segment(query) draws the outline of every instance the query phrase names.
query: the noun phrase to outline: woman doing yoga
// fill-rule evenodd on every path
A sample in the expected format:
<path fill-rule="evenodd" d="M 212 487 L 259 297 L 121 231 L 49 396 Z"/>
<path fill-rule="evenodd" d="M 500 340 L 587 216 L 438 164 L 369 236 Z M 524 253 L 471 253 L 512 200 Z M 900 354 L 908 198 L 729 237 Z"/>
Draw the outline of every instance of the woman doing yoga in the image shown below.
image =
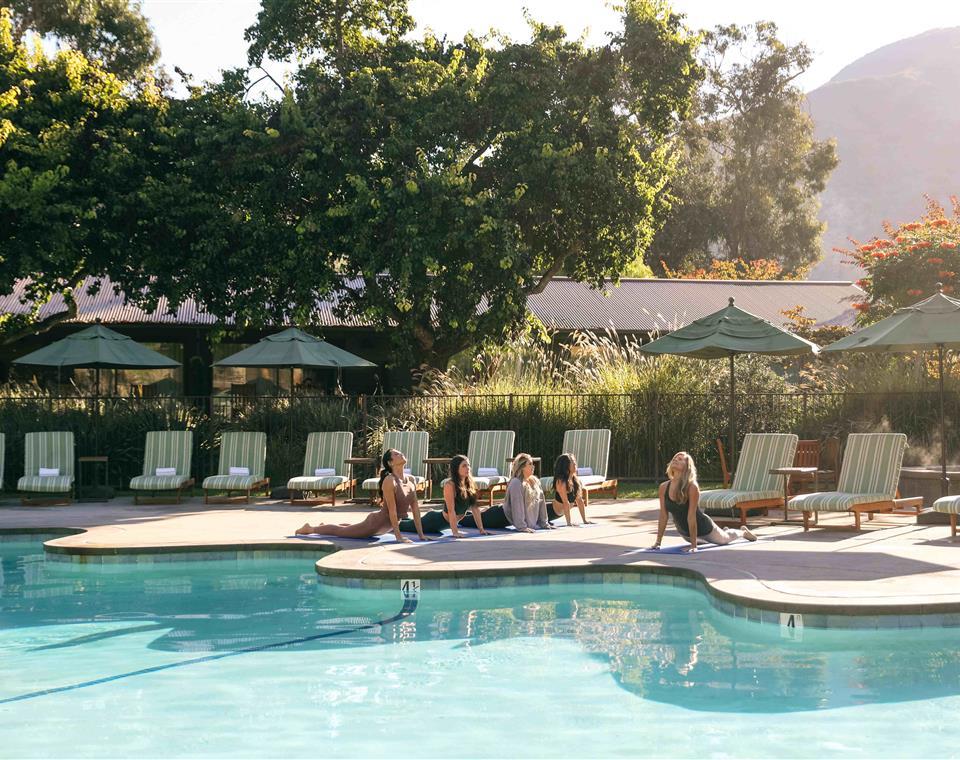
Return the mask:
<path fill-rule="evenodd" d="M 422 517 L 422 528 L 424 533 L 440 533 L 449 526 L 453 538 L 460 538 L 459 524 L 469 510 L 473 518 L 471 527 L 477 527 L 481 535 L 490 535 L 484 528 L 480 509 L 477 505 L 477 489 L 472 476 L 470 462 L 466 456 L 459 454 L 452 458 L 449 464 L 449 478 L 443 487 L 443 493 L 445 505 L 445 510 L 432 510 Z M 416 526 L 411 519 L 400 520 L 400 531 L 405 532 L 412 532 Z"/>
<path fill-rule="evenodd" d="M 411 540 L 401 535 L 400 528 L 400 520 L 406 517 L 412 510 L 413 524 L 420 539 L 428 541 L 423 532 L 414 479 L 403 472 L 407 460 L 401 452 L 391 449 L 383 455 L 378 491 L 381 505 L 379 511 L 369 514 L 361 523 L 351 524 L 322 524 L 311 527 L 308 522 L 296 531 L 296 535 L 322 534 L 346 538 L 367 538 L 384 533 L 392 529 L 397 542 L 412 543 Z"/>
<path fill-rule="evenodd" d="M 668 515 L 673 518 L 676 529 L 690 544 L 684 551 L 696 552 L 698 543 L 702 541 L 724 546 L 740 537 L 755 542 L 756 536 L 747 528 L 735 529 L 719 527 L 699 506 L 699 490 L 696 467 L 693 459 L 687 452 L 681 451 L 672 458 L 666 470 L 669 480 L 659 486 L 660 510 L 657 537 L 652 549 L 659 549 L 667 525 Z"/>

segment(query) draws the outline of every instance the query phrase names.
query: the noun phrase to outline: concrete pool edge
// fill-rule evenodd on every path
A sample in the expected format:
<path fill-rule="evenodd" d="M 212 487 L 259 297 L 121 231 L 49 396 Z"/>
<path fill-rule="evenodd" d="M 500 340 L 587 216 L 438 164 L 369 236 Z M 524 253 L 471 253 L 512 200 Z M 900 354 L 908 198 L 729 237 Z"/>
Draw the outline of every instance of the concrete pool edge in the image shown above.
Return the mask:
<path fill-rule="evenodd" d="M 730 592 L 716 586 L 701 573 L 693 569 L 663 565 L 632 566 L 620 565 L 559 566 L 461 571 L 440 570 L 421 572 L 416 568 L 361 573 L 351 570 L 325 567 L 321 564 L 329 555 L 314 563 L 321 584 L 331 587 L 373 591 L 397 590 L 402 580 L 417 578 L 423 591 L 471 591 L 525 586 L 597 583 L 614 586 L 630 583 L 688 589 L 702 593 L 713 608 L 732 618 L 768 624 L 782 625 L 781 615 L 802 615 L 802 626 L 813 628 L 862 630 L 937 627 L 960 627 L 960 603 L 922 604 L 852 604 L 842 609 L 838 606 L 788 600 L 770 600 Z"/>

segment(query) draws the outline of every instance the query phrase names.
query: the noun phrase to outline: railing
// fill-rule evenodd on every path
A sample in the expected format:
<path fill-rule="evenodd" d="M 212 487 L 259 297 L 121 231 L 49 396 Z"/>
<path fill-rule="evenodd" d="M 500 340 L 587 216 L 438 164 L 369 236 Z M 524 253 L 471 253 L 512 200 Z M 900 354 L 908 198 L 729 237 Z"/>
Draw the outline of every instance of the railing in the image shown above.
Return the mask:
<path fill-rule="evenodd" d="M 301 471 L 307 433 L 318 430 L 349 430 L 355 433 L 354 453 L 378 454 L 383 432 L 389 429 L 422 429 L 431 433 L 430 455 L 439 456 L 465 451 L 470 430 L 511 429 L 517 432 L 516 448 L 542 457 L 546 471 L 559 453 L 565 429 L 608 427 L 612 432 L 610 471 L 622 479 L 656 479 L 674 451 L 684 449 L 694 454 L 703 479 L 717 478 L 720 469 L 714 439 L 726 437 L 729 399 L 723 394 L 631 394 L 471 395 L 415 396 L 173 397 L 143 398 L 0 397 L 0 431 L 6 433 L 5 486 L 11 489 L 22 472 L 24 432 L 71 429 L 75 434 L 77 455 L 105 454 L 110 457 L 111 481 L 120 485 L 141 472 L 144 440 L 147 430 L 194 429 L 193 469 L 197 479 L 216 471 L 220 435 L 226 430 L 261 430 L 268 435 L 267 474 L 279 485 Z M 935 462 L 938 453 L 938 401 L 935 392 L 872 394 L 842 393 L 743 394 L 737 397 L 737 429 L 740 440 L 746 432 L 785 431 L 812 438 L 875 430 L 903 431 L 910 439 L 907 464 Z M 960 452 L 960 432 L 953 423 L 960 418 L 960 395 L 951 392 L 947 397 L 948 445 L 950 452 Z"/>

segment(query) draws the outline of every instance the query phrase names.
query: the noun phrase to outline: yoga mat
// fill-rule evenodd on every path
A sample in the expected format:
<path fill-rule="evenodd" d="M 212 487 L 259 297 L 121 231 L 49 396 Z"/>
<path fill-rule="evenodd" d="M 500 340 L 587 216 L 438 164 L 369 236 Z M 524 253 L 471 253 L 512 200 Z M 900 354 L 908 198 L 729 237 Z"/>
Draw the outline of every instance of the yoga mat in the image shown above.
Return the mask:
<path fill-rule="evenodd" d="M 726 545 L 708 544 L 704 544 L 698 545 L 697 553 L 734 547 L 744 547 L 752 545 L 761 541 L 768 541 L 773 540 L 773 537 L 758 537 L 757 542 L 751 542 L 744 539 L 738 539 Z M 644 548 L 626 551 L 620 556 L 635 554 L 648 553 L 653 555 L 662 554 L 688 554 L 684 549 L 690 544 L 683 544 L 659 549 L 653 549 L 648 547 Z"/>

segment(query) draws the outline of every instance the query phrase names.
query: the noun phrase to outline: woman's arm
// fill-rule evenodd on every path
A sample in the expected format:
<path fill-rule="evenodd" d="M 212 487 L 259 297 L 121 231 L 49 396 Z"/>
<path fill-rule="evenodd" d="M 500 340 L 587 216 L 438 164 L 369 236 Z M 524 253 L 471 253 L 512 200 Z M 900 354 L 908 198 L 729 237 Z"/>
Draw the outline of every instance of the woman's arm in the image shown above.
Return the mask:
<path fill-rule="evenodd" d="M 537 523 L 540 528 L 551 529 L 555 527 L 550 523 L 545 496 L 542 486 L 538 478 L 533 476 L 531 484 L 536 490 L 538 495 L 537 504 L 538 512 Z"/>
<path fill-rule="evenodd" d="M 692 552 L 696 552 L 698 539 L 697 530 L 697 515 L 699 499 L 699 488 L 695 485 L 691 483 L 688 493 L 689 504 L 688 515 L 688 525 L 690 532 L 690 546 L 687 551 Z"/>
<path fill-rule="evenodd" d="M 666 489 L 669 485 L 669 481 L 660 485 L 658 494 L 660 508 L 659 513 L 657 537 L 655 542 L 652 548 L 659 549 L 661 544 L 664 533 L 667 525 L 668 515 L 665 503 L 665 495 Z"/>
<path fill-rule="evenodd" d="M 471 512 L 474 518 L 475 523 L 481 535 L 490 535 L 488 531 L 484 529 L 482 519 L 482 510 L 477 506 L 471 507 Z"/>
<path fill-rule="evenodd" d="M 455 487 L 453 481 L 448 481 L 444 486 L 443 490 L 445 510 L 444 511 L 444 516 L 447 520 L 450 526 L 453 538 L 457 538 L 461 537 L 458 526 L 459 521 L 456 514 L 455 505 Z"/>
<path fill-rule="evenodd" d="M 383 496 L 386 506 L 389 519 L 397 542 L 404 543 L 413 543 L 410 539 L 405 537 L 400 533 L 395 490 L 395 477 L 389 474 L 383 483 Z M 415 524 L 419 533 L 422 533 L 418 513 Z"/>

